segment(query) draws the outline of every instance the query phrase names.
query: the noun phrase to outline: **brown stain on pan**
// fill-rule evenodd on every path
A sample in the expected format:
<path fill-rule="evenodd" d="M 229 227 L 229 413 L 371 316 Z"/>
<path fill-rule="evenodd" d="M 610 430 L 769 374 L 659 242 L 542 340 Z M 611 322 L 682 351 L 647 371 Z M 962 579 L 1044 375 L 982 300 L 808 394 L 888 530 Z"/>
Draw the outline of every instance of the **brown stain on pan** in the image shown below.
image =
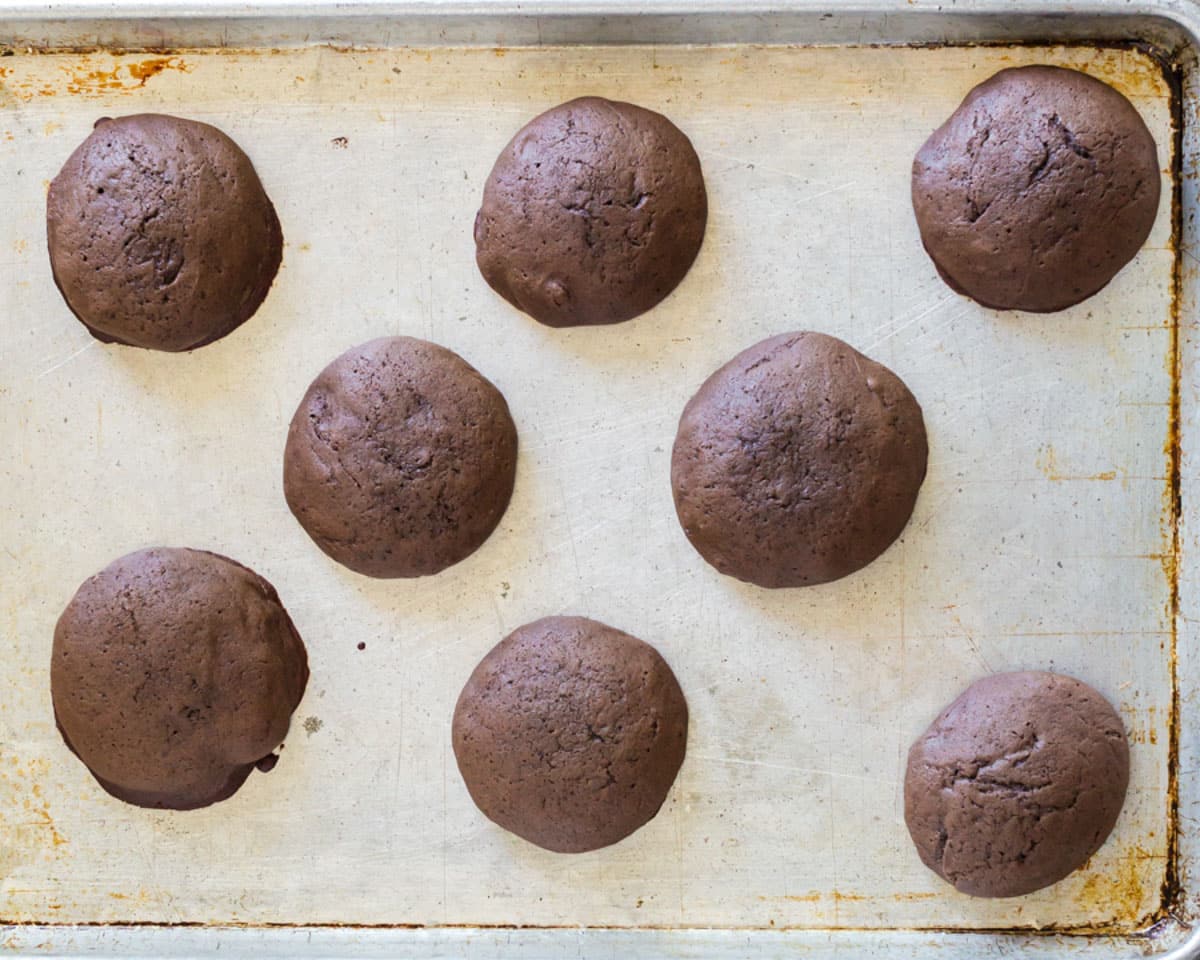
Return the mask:
<path fill-rule="evenodd" d="M 1076 65 L 1083 71 L 1095 73 L 1099 78 L 1111 80 L 1126 96 L 1133 98 L 1161 96 L 1164 78 L 1162 58 L 1132 44 L 1121 58 L 1117 72 L 1113 75 L 1102 69 L 1092 70 L 1087 62 Z"/>
<path fill-rule="evenodd" d="M 1163 569 L 1169 587 L 1168 614 L 1170 627 L 1169 670 L 1171 690 L 1171 710 L 1167 720 L 1168 755 L 1167 828 L 1167 856 L 1158 909 L 1147 925 L 1169 919 L 1182 903 L 1184 894 L 1179 859 L 1179 783 L 1180 697 L 1178 675 L 1178 625 L 1180 609 L 1179 583 L 1180 527 L 1182 512 L 1182 466 L 1181 423 L 1182 369 L 1180 322 L 1184 297 L 1182 239 L 1183 222 L 1182 179 L 1184 117 L 1183 67 L 1173 60 L 1163 59 L 1162 69 L 1169 88 L 1172 131 L 1171 249 L 1172 255 L 1169 369 L 1171 381 L 1171 394 L 1164 454 L 1168 467 L 1161 526 L 1164 552 Z"/>
<path fill-rule="evenodd" d="M 1135 744 L 1142 744 L 1157 745 L 1159 741 L 1159 709 L 1152 705 L 1147 708 L 1145 722 L 1140 722 L 1139 712 L 1129 706 L 1123 705 L 1120 710 L 1123 718 L 1129 741 Z M 1157 554 L 1154 559 L 1161 559 Z"/>
<path fill-rule="evenodd" d="M 1081 894 L 1080 900 L 1109 908 L 1118 907 L 1124 912 L 1133 915 L 1141 909 L 1145 896 L 1144 884 L 1145 860 L 1162 860 L 1162 857 L 1138 848 L 1132 853 L 1109 862 L 1102 868 L 1088 870 Z"/>
<path fill-rule="evenodd" d="M 180 56 L 162 56 L 116 65 L 111 69 L 87 69 L 86 57 L 83 71 L 73 71 L 71 80 L 66 84 L 66 92 L 75 95 L 101 94 L 110 91 L 129 91 L 145 87 L 150 79 L 169 69 L 186 73 L 191 71 L 191 66 Z"/>
<path fill-rule="evenodd" d="M 148 59 L 128 64 L 128 70 L 131 76 L 138 81 L 138 86 L 145 86 L 149 79 L 168 69 L 178 70 L 182 72 L 190 72 L 190 67 L 179 57 L 161 57 Z"/>
<path fill-rule="evenodd" d="M 50 762 L 43 758 L 23 758 L 11 753 L 0 765 L 0 836 L 14 838 L 12 843 L 0 844 L 0 881 L 11 875 L 25 861 L 39 857 L 56 858 L 69 841 L 60 831 L 53 817 L 51 806 L 41 786 L 50 773 Z"/>
<path fill-rule="evenodd" d="M 35 98 L 56 96 L 63 93 L 76 96 L 99 96 L 117 92 L 130 92 L 144 88 L 151 79 L 168 70 L 190 73 L 193 67 L 181 56 L 174 53 L 127 62 L 119 62 L 120 53 L 105 54 L 102 59 L 98 53 L 78 53 L 78 60 L 61 68 L 66 77 L 59 83 L 14 79 L 12 69 L 0 66 L 0 85 L 6 93 L 26 102 Z"/>
<path fill-rule="evenodd" d="M 942 895 L 935 892 L 911 892 L 897 893 L 882 897 L 865 894 L 849 893 L 835 890 L 831 892 L 811 891 L 807 893 L 778 896 L 759 896 L 759 901 L 770 902 L 778 901 L 800 903 L 815 903 L 827 900 L 835 903 L 852 902 L 911 902 L 937 899 Z"/>
<path fill-rule="evenodd" d="M 90 93 L 98 93 L 114 89 L 121 89 L 125 86 L 117 77 L 117 70 L 108 71 L 96 70 L 72 73 L 72 78 L 66 85 L 66 92 L 75 95 Z M 55 95 L 48 92 L 43 95 Z"/>
<path fill-rule="evenodd" d="M 1089 475 L 1081 475 L 1065 472 L 1057 457 L 1056 451 L 1052 445 L 1048 444 L 1039 450 L 1036 460 L 1036 464 L 1045 477 L 1053 482 L 1074 481 L 1111 481 L 1117 478 L 1116 470 L 1111 470 Z"/>

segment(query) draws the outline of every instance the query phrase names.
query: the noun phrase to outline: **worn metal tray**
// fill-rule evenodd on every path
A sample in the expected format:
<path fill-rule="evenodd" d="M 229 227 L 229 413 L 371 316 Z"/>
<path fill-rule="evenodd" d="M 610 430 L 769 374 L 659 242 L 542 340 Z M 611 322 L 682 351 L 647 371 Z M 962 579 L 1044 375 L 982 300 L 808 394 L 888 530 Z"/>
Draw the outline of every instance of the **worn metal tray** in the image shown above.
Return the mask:
<path fill-rule="evenodd" d="M 0 947 L 21 954 L 355 956 L 937 956 L 1195 953 L 1186 943 L 1197 902 L 1196 504 L 1197 52 L 1200 10 L 1190 2 L 756 2 L 310 3 L 0 3 L 0 175 L 5 229 L 0 241 L 0 490 Z M 79 581 L 120 552 L 156 542 L 219 548 L 273 580 L 307 641 L 314 674 L 278 767 L 215 808 L 187 814 L 144 812 L 108 799 L 64 749 L 52 725 L 46 673 L 53 620 Z M 930 473 L 904 540 L 860 575 L 812 590 L 765 592 L 721 578 L 699 561 L 676 526 L 667 481 L 670 440 L 683 402 L 716 364 L 762 336 L 799 327 L 831 331 L 900 372 L 924 405 L 931 442 Z M 911 155 L 972 84 L 1003 66 L 1029 62 L 1071 64 L 1111 81 L 1138 105 L 1160 144 L 1165 200 L 1147 248 L 1100 296 L 1058 316 L 997 315 L 954 295 L 939 280 L 920 247 L 907 196 Z M 316 552 L 285 510 L 278 475 L 287 419 L 310 377 L 347 345 L 393 331 L 429 337 L 462 352 L 506 392 L 522 437 L 516 498 L 500 529 L 477 555 L 433 580 L 384 584 L 349 575 Z M 44 187 L 98 115 L 168 111 L 218 123 L 248 150 L 279 210 L 287 242 L 282 272 L 262 311 L 233 336 L 191 355 L 165 356 L 95 344 L 60 303 L 44 254 Z M 476 813 L 454 770 L 447 732 L 452 701 L 474 662 L 506 631 L 538 615 L 570 611 L 594 615 L 655 642 L 677 670 L 693 712 L 688 759 L 663 812 L 626 843 L 582 857 L 548 855 L 500 832 Z M 616 328 L 550 331 L 513 312 L 475 273 L 470 228 L 484 177 L 510 133 L 541 108 L 590 91 L 663 109 L 694 139 L 710 186 L 710 232 L 692 274 L 659 310 Z M 1095 684 L 1120 706 L 1133 739 L 1133 785 L 1117 830 L 1086 870 L 1032 897 L 987 902 L 958 896 L 921 867 L 904 832 L 899 788 L 905 748 L 944 703 L 980 674 L 1011 668 L 1064 669 Z"/>

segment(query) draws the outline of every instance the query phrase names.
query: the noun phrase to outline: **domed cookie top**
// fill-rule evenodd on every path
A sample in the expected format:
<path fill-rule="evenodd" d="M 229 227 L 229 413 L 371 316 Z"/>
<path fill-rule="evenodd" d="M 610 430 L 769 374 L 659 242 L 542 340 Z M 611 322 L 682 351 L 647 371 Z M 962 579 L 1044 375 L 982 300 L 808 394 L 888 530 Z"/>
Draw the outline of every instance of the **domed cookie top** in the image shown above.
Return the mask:
<path fill-rule="evenodd" d="M 1160 193 L 1160 173 L 1154 140 L 1134 106 L 1115 88 L 1077 71 L 1045 65 L 1005 69 L 974 88 L 951 116 L 922 146 L 912 165 L 912 198 L 923 244 L 949 286 L 988 307 L 1043 312 L 1061 310 L 1098 292 L 1136 255 L 1154 224 Z"/>
<path fill-rule="evenodd" d="M 312 383 L 291 420 L 284 459 L 284 491 L 290 509 L 317 545 L 330 557 L 357 572 L 374 577 L 415 577 L 433 574 L 469 556 L 488 538 L 508 506 L 515 480 L 518 435 L 501 392 L 457 354 L 435 344 L 406 336 L 376 339 L 348 351 L 330 363 Z"/>
<path fill-rule="evenodd" d="M 920 406 L 898 376 L 832 336 L 802 332 L 775 336 L 750 347 L 711 375 L 687 404 L 680 420 L 671 459 L 671 477 L 677 515 L 686 535 L 703 557 L 721 572 L 764 587 L 805 586 L 841 578 L 872 562 L 899 536 L 910 516 L 926 471 L 926 435 Z"/>
<path fill-rule="evenodd" d="M 505 147 L 489 176 L 475 224 L 476 260 L 485 280 L 510 303 L 541 322 L 555 327 L 622 322 L 645 312 L 665 298 L 684 277 L 701 247 L 707 218 L 707 198 L 699 160 L 688 138 L 663 115 L 626 103 L 586 96 L 560 105 L 531 120 Z"/>
<path fill-rule="evenodd" d="M 269 770 L 308 680 L 305 648 L 271 584 L 247 568 L 217 554 L 187 549 L 154 548 L 125 555 L 83 583 L 58 620 L 53 640 L 51 687 L 55 718 L 64 739 L 109 794 L 134 805 L 189 810 L 231 797 L 256 766 Z"/>
<path fill-rule="evenodd" d="M 1044 672 L 1020 672 L 991 676 L 975 683 L 943 711 L 910 750 L 905 781 L 905 819 L 922 862 L 961 892 L 982 897 L 1008 897 L 1026 894 L 1059 881 L 1084 864 L 1099 849 L 1115 825 L 1124 800 L 1129 778 L 1129 748 L 1120 716 L 1100 693 L 1075 678 Z"/>
<path fill-rule="evenodd" d="M 452 739 L 459 770 L 474 801 L 485 815 L 504 828 L 541 847 L 558 852 L 585 852 L 621 841 L 655 816 L 665 799 L 685 756 L 688 708 L 672 670 L 653 647 L 612 627 L 581 617 L 549 617 L 520 627 L 497 645 L 479 663 L 461 693 L 454 713 Z"/>
<path fill-rule="evenodd" d="M 232 332 L 258 309 L 271 286 L 281 260 L 282 236 L 277 216 L 249 159 L 227 135 L 207 124 L 163 115 L 145 114 L 100 120 L 50 185 L 47 200 L 48 245 L 54 278 L 70 309 L 99 340 L 167 351 L 184 351 L 210 343 Z"/>

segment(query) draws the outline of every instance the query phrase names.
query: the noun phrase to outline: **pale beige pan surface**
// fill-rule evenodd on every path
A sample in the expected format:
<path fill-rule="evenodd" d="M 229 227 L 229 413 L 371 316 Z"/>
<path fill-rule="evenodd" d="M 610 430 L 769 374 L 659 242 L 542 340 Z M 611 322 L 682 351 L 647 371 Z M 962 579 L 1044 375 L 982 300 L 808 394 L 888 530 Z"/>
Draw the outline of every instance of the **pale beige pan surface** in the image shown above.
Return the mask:
<path fill-rule="evenodd" d="M 0 61 L 0 178 L 3 188 L 0 379 L 0 630 L 0 920 L 705 926 L 1134 926 L 1158 905 L 1168 837 L 1169 583 L 1165 565 L 1170 322 L 1169 94 L 1154 64 L 1138 53 L 1027 49 L 617 49 L 432 51 L 16 56 Z M 312 679 L 277 768 L 219 806 L 189 814 L 146 812 L 108 798 L 62 744 L 52 724 L 47 669 L 54 620 L 80 581 L 121 553 L 155 543 L 213 548 L 251 565 L 276 584 L 310 648 Z M 677 415 L 702 378 L 735 352 L 767 335 L 805 327 L 834 333 L 896 370 L 923 403 L 930 439 L 930 472 L 904 540 L 857 576 L 816 589 L 768 592 L 719 577 L 690 548 L 673 516 L 667 469 Z M 1003 66 L 1030 61 L 1077 64 L 1131 95 L 1159 142 L 1165 200 L 1148 247 L 1099 297 L 1057 316 L 996 315 L 949 292 L 922 251 L 908 200 L 910 157 L 973 84 Z M 191 355 L 171 356 L 95 344 L 59 300 L 44 251 L 44 188 L 97 117 L 156 109 L 217 123 L 249 152 L 279 210 L 287 243 L 282 271 L 262 311 L 234 335 Z M 341 570 L 316 550 L 286 510 L 279 481 L 287 421 L 313 374 L 349 345 L 392 332 L 431 338 L 462 353 L 506 393 L 522 438 L 516 496 L 499 530 L 474 557 L 432 580 L 375 583 Z M 551 613 L 589 614 L 655 643 L 676 670 L 692 708 L 688 759 L 661 815 L 622 845 L 582 857 L 553 856 L 505 834 L 474 810 L 448 747 L 450 710 L 478 657 L 517 624 Z M 661 309 L 619 327 L 555 332 L 512 311 L 476 275 L 471 230 L 483 182 L 497 153 L 519 125 L 550 104 L 594 92 L 664 110 L 696 143 L 710 188 L 709 235 L 692 273 Z M 901 779 L 906 748 L 942 706 L 979 675 L 1014 668 L 1053 668 L 1083 677 L 1119 705 L 1133 740 L 1133 786 L 1116 832 L 1087 870 L 1039 896 L 997 903 L 959 897 L 920 865 L 902 824 Z"/>

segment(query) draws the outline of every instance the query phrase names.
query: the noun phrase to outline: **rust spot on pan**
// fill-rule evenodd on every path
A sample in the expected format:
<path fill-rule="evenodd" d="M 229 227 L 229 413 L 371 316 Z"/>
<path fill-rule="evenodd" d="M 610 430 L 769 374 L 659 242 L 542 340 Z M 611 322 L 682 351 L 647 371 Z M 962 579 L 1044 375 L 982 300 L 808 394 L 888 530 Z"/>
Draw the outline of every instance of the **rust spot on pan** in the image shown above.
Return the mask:
<path fill-rule="evenodd" d="M 16 855 L 21 851 L 35 855 L 52 856 L 68 842 L 57 826 L 51 812 L 51 806 L 42 791 L 41 782 L 46 779 L 50 768 L 49 762 L 42 758 L 30 758 L 23 762 L 14 754 L 6 765 L 0 765 L 0 836 L 16 838 L 10 847 L 0 846 L 0 879 L 12 872 L 11 868 L 17 864 Z"/>
<path fill-rule="evenodd" d="M 1139 713 L 1132 708 L 1123 706 L 1120 711 L 1123 715 L 1128 737 L 1131 743 L 1156 745 L 1159 741 L 1159 710 L 1154 706 L 1147 707 L 1145 723 L 1141 723 Z"/>
<path fill-rule="evenodd" d="M 6 92 L 21 100 L 28 101 L 35 98 L 55 96 L 63 93 L 80 96 L 95 96 L 118 92 L 134 91 L 145 87 L 150 79 L 167 70 L 190 72 L 193 67 L 177 53 L 122 63 L 118 53 L 104 54 L 73 52 L 77 55 L 75 61 L 61 65 L 62 79 L 54 81 L 22 79 L 7 67 L 0 67 L 0 78 Z"/>
<path fill-rule="evenodd" d="M 1180 699 L 1177 665 L 1179 603 L 1179 571 L 1182 451 L 1181 444 L 1181 375 L 1180 322 L 1183 294 L 1182 238 L 1183 215 L 1182 202 L 1183 114 L 1183 68 L 1173 60 L 1162 59 L 1162 68 L 1169 87 L 1172 130 L 1171 248 L 1173 255 L 1171 286 L 1170 366 L 1171 388 L 1167 436 L 1164 447 L 1167 470 L 1162 527 L 1164 551 L 1163 569 L 1169 585 L 1168 613 L 1170 628 L 1169 664 L 1172 697 L 1170 714 L 1167 719 L 1168 757 L 1167 827 L 1168 833 L 1167 858 L 1158 911 L 1151 922 L 1167 919 L 1182 901 L 1183 893 L 1179 862 L 1179 805 L 1178 788 Z"/>
<path fill-rule="evenodd" d="M 1083 901 L 1118 909 L 1128 915 L 1136 915 L 1142 906 L 1145 895 L 1143 884 L 1145 870 L 1143 861 L 1150 859 L 1162 859 L 1139 849 L 1135 853 L 1109 863 L 1102 869 L 1092 869 L 1088 873 L 1079 898 Z"/>
<path fill-rule="evenodd" d="M 151 58 L 118 65 L 109 70 L 95 69 L 74 72 L 66 87 L 68 93 L 79 95 L 103 93 L 114 90 L 125 91 L 143 88 L 151 78 L 168 69 L 190 72 L 191 68 L 183 59 L 177 56 Z"/>
<path fill-rule="evenodd" d="M 802 894 L 787 895 L 775 897 L 771 896 L 759 896 L 761 901 L 781 901 L 803 903 L 814 903 L 826 900 L 837 903 L 848 902 L 867 902 L 885 900 L 900 902 L 910 902 L 936 899 L 942 895 L 935 892 L 910 892 L 898 893 L 883 897 L 863 894 L 843 892 L 835 890 L 831 892 L 812 891 Z"/>
<path fill-rule="evenodd" d="M 1036 462 L 1039 469 L 1048 479 L 1055 482 L 1084 480 L 1089 481 L 1111 481 L 1116 479 L 1117 474 L 1116 470 L 1111 470 L 1089 475 L 1072 474 L 1064 469 L 1059 463 L 1055 449 L 1052 445 L 1047 444 L 1040 449 Z"/>
<path fill-rule="evenodd" d="M 142 60 L 142 61 L 128 64 L 128 70 L 131 76 L 138 81 L 138 86 L 145 86 L 149 79 L 167 69 L 173 69 L 188 73 L 190 69 L 180 57 L 161 57 Z"/>

